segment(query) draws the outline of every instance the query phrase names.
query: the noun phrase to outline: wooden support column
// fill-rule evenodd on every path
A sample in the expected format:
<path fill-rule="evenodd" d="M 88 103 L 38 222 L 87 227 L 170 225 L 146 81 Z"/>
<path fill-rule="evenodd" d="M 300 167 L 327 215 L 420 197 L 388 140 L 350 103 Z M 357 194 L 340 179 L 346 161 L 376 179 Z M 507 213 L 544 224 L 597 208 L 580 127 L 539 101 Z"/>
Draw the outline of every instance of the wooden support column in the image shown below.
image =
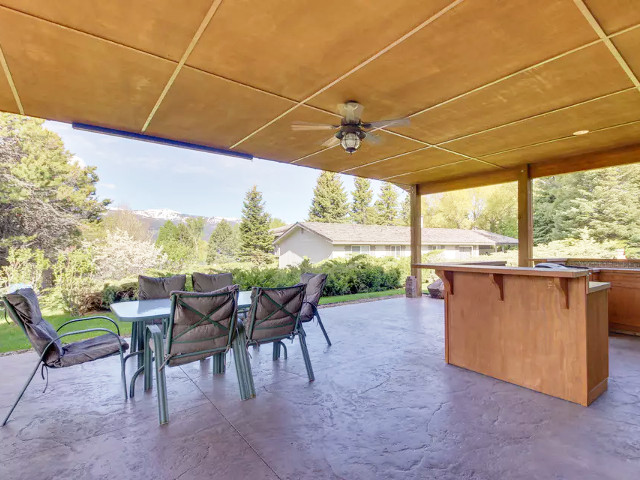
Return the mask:
<path fill-rule="evenodd" d="M 528 164 L 520 169 L 518 173 L 518 242 L 519 260 L 518 265 L 521 267 L 528 267 L 532 266 L 533 250 L 533 226 L 532 191 L 532 183 L 529 166 Z"/>
<path fill-rule="evenodd" d="M 422 243 L 421 232 L 422 227 L 421 204 L 421 197 L 418 193 L 418 185 L 412 185 L 409 192 L 410 200 L 410 215 L 411 265 L 422 263 L 421 254 L 421 247 Z M 415 294 L 416 298 L 422 296 L 422 269 L 411 267 L 411 275 L 416 277 L 417 281 L 417 288 Z"/>

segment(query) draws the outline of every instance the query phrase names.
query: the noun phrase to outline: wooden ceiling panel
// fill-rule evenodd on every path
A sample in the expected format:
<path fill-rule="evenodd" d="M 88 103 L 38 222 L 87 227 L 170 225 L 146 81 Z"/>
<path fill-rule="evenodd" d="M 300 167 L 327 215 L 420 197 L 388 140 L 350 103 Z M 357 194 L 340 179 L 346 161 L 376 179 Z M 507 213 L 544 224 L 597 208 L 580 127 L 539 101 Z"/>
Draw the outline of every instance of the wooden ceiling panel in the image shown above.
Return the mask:
<path fill-rule="evenodd" d="M 415 171 L 437 166 L 465 160 L 464 157 L 431 147 L 418 151 L 393 158 L 380 161 L 354 169 L 348 172 L 354 175 L 378 179 L 382 179 L 397 175 L 402 174 L 408 171 Z"/>
<path fill-rule="evenodd" d="M 607 34 L 611 34 L 640 23 L 640 3 L 636 0 L 584 0 L 589 10 L 594 16 L 600 25 Z"/>
<path fill-rule="evenodd" d="M 186 64 L 290 98 L 300 100 L 323 87 L 388 45 L 449 4 L 452 0 L 352 0 L 346 4 L 341 0 L 306 1 L 294 0 L 236 0 L 223 2 L 189 58 Z"/>
<path fill-rule="evenodd" d="M 616 36 L 611 39 L 613 43 L 636 76 L 636 77 L 640 78 L 640 28 L 637 28 Z"/>
<path fill-rule="evenodd" d="M 620 147 L 637 144 L 640 137 L 640 121 L 592 132 L 586 135 L 578 136 L 572 136 L 553 142 L 530 146 L 511 151 L 483 157 L 483 159 L 506 167 L 538 162 L 560 157 L 577 155 L 609 149 L 613 146 Z"/>
<path fill-rule="evenodd" d="M 318 151 L 323 148 L 321 144 L 336 132 L 331 130 L 311 131 L 292 131 L 291 126 L 292 122 L 306 122 L 326 124 L 339 124 L 341 120 L 337 117 L 307 106 L 301 106 L 283 117 L 241 144 L 241 149 L 252 152 L 253 156 L 280 161 L 289 162 Z"/>
<path fill-rule="evenodd" d="M 600 43 L 522 73 L 412 118 L 409 126 L 396 129 L 399 132 L 432 143 L 438 143 L 528 117 L 574 104 L 634 86 L 606 46 Z M 598 75 L 593 74 L 593 65 L 598 65 Z"/>
<path fill-rule="evenodd" d="M 467 160 L 457 163 L 445 165 L 410 173 L 395 177 L 391 179 L 394 183 L 407 184 L 417 184 L 437 181 L 445 179 L 455 178 L 484 173 L 491 173 L 500 170 L 496 168 L 473 160 Z"/>
<path fill-rule="evenodd" d="M 13 113 L 19 113 L 18 107 L 16 103 L 8 81 L 6 76 L 2 68 L 0 66 L 0 111 L 8 112 Z"/>
<path fill-rule="evenodd" d="M 27 115 L 69 122 L 82 122 L 133 131 L 140 131 L 175 66 L 172 62 L 145 54 L 31 17 L 5 9 L 0 9 L 0 41 L 16 87 Z"/>
<path fill-rule="evenodd" d="M 100 1 L 72 0 L 0 0 L 0 4 L 19 11 L 128 46 L 166 58 L 178 61 L 185 51 L 211 4 L 211 0 L 189 0 L 188 5 L 171 0 Z"/>
<path fill-rule="evenodd" d="M 543 0 L 532 2 L 527 0 L 464 2 L 379 58 L 312 100 L 310 104 L 333 110 L 336 104 L 353 98 L 365 106 L 365 121 L 398 117 L 418 111 L 597 39 L 596 35 L 572 1 Z"/>
<path fill-rule="evenodd" d="M 362 144 L 358 151 L 350 155 L 345 152 L 341 146 L 326 149 L 317 154 L 308 157 L 301 160 L 297 164 L 330 171 L 339 172 L 358 166 L 395 155 L 418 149 L 424 146 L 423 144 L 409 140 L 403 138 L 395 135 L 383 132 L 376 132 L 382 140 L 379 144 L 372 145 L 365 140 Z"/>
<path fill-rule="evenodd" d="M 293 106 L 293 102 L 215 76 L 189 67 L 184 66 L 153 118 L 146 132 L 147 134 L 178 139 L 189 142 L 225 148 L 229 147 L 270 120 Z"/>
<path fill-rule="evenodd" d="M 626 123 L 640 119 L 640 92 L 636 89 L 630 89 L 599 99 L 537 117 L 501 127 L 444 144 L 449 149 L 475 157 L 481 156 L 572 135 L 573 132 L 580 130 L 595 130 L 607 127 Z"/>

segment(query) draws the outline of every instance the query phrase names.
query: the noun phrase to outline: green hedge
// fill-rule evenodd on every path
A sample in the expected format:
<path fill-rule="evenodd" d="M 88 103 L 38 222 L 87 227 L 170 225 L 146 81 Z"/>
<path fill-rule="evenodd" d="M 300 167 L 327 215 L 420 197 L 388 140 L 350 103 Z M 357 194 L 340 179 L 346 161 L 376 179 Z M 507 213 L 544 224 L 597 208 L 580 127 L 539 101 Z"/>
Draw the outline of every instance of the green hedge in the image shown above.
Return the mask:
<path fill-rule="evenodd" d="M 275 287 L 291 286 L 299 282 L 301 273 L 309 272 L 318 273 L 325 273 L 329 276 L 322 295 L 331 296 L 390 290 L 402 286 L 404 278 L 404 266 L 396 259 L 378 259 L 365 255 L 361 255 L 346 259 L 329 260 L 312 265 L 306 259 L 301 265 L 282 269 L 276 268 L 260 268 L 243 265 L 239 266 L 230 265 L 228 269 L 217 267 L 202 267 L 198 270 L 204 273 L 220 273 L 227 270 L 233 274 L 234 282 L 240 285 L 241 290 L 249 290 L 252 286 Z M 120 282 L 111 282 L 105 285 L 101 293 L 97 294 L 94 301 L 100 303 L 102 308 L 108 308 L 112 302 L 137 299 L 137 280 L 127 279 Z M 150 271 L 149 276 L 174 276 L 177 272 L 163 271 Z M 192 290 L 191 272 L 180 272 L 187 275 L 187 290 Z"/>

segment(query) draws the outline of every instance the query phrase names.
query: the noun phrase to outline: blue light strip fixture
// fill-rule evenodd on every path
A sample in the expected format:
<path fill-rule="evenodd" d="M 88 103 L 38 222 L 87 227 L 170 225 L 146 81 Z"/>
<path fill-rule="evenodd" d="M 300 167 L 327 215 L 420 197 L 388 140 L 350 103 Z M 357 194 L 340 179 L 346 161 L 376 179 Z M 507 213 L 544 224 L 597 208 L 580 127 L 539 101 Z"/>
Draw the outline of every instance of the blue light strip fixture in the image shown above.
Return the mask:
<path fill-rule="evenodd" d="M 81 130 L 108 135 L 115 136 L 159 144 L 176 147 L 200 151 L 241 158 L 247 160 L 253 160 L 253 156 L 249 154 L 202 145 L 174 140 L 165 138 L 103 127 L 87 124 L 74 122 L 72 125 L 73 129 Z"/>

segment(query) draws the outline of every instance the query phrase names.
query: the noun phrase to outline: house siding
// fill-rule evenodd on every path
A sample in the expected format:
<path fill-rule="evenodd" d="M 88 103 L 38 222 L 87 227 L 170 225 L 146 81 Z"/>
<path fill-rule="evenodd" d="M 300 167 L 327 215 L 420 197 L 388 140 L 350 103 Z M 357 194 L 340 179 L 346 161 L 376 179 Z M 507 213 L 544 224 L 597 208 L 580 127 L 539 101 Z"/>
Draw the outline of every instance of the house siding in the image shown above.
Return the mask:
<path fill-rule="evenodd" d="M 300 227 L 279 241 L 276 253 L 279 257 L 279 267 L 283 268 L 287 266 L 300 264 L 306 256 L 313 264 L 328 258 L 332 258 L 333 250 L 332 245 L 329 241 L 317 234 L 301 228 Z"/>

